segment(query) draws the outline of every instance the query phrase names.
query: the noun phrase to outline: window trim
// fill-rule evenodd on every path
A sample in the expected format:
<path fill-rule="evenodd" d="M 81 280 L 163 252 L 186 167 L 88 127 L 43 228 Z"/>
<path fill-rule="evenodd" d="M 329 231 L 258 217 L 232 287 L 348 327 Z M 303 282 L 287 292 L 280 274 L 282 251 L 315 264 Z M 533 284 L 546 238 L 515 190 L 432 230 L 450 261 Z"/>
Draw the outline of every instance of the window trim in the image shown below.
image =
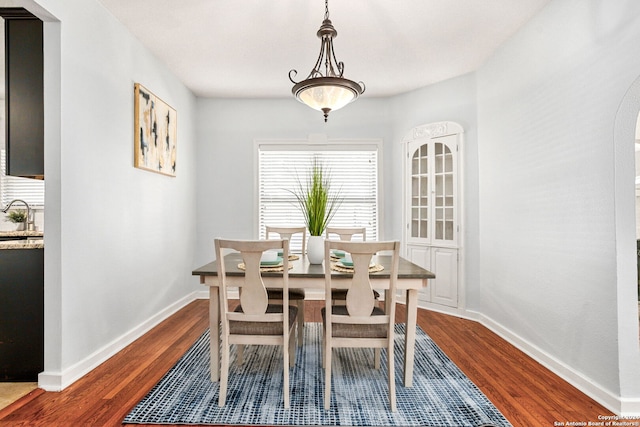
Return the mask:
<path fill-rule="evenodd" d="M 254 173 L 253 180 L 252 233 L 255 239 L 259 239 L 259 154 L 262 147 L 272 151 L 281 150 L 294 150 L 306 151 L 325 150 L 329 148 L 334 151 L 377 150 L 378 207 L 378 240 L 384 240 L 384 188 L 383 173 L 384 167 L 383 142 L 382 138 L 350 139 L 328 139 L 322 134 L 311 134 L 307 140 L 301 139 L 255 139 L 253 150 L 253 169 Z"/>

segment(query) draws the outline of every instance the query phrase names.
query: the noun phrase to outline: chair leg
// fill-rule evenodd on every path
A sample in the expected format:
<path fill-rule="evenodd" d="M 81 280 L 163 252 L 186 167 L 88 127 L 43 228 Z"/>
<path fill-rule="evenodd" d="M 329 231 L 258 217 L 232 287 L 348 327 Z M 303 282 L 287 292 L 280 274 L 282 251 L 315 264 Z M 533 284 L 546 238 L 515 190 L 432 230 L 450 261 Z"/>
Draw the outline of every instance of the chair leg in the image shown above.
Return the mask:
<path fill-rule="evenodd" d="M 389 294 L 389 290 L 385 290 L 384 293 L 384 301 L 381 302 L 381 307 L 384 311 L 385 313 L 389 313 L 390 311 L 390 302 L 391 300 Z"/>
<path fill-rule="evenodd" d="M 325 325 L 323 322 L 322 341 L 322 347 L 321 354 L 322 368 L 325 369 L 326 367 L 325 362 L 326 342 L 326 330 Z"/>
<path fill-rule="evenodd" d="M 289 363 L 291 367 L 295 366 L 295 357 L 296 345 L 295 341 L 296 339 L 296 335 L 295 330 L 290 331 L 288 346 L 289 346 Z M 299 326 L 294 324 L 294 328 L 298 328 Z"/>
<path fill-rule="evenodd" d="M 374 348 L 374 368 L 376 369 L 380 369 L 381 353 L 381 348 Z"/>
<path fill-rule="evenodd" d="M 284 409 L 289 409 L 290 405 L 289 386 L 289 366 L 290 356 L 289 351 L 291 339 L 289 338 L 288 342 L 283 342 L 282 349 L 283 347 L 283 383 L 284 405 Z M 293 332 L 290 329 L 289 333 Z"/>
<path fill-rule="evenodd" d="M 324 354 L 325 353 L 324 359 L 325 367 L 325 387 L 324 406 L 325 410 L 329 410 L 330 406 L 331 378 L 331 354 L 332 350 L 328 344 L 325 336 Z"/>
<path fill-rule="evenodd" d="M 300 300 L 288 300 L 290 305 L 296 304 L 295 305 L 298 309 L 298 347 L 302 347 L 304 340 L 304 299 Z M 281 304 L 284 302 L 281 300 L 269 300 L 269 304 Z"/>
<path fill-rule="evenodd" d="M 219 401 L 218 403 L 219 407 L 224 407 L 226 402 L 227 386 L 228 382 L 229 362 L 229 346 L 228 342 L 223 341 L 222 347 L 221 368 L 220 372 L 219 395 Z"/>
<path fill-rule="evenodd" d="M 236 364 L 240 367 L 243 363 L 244 345 L 242 344 L 236 344 Z"/>
<path fill-rule="evenodd" d="M 388 382 L 389 392 L 390 408 L 392 412 L 397 412 L 396 403 L 395 380 L 394 357 L 394 351 L 393 342 L 391 342 L 387 349 L 388 367 Z"/>
<path fill-rule="evenodd" d="M 302 300 L 298 300 L 297 304 L 298 310 L 298 318 L 297 333 L 298 347 L 302 347 L 304 339 L 304 304 L 305 300 L 303 298 Z"/>

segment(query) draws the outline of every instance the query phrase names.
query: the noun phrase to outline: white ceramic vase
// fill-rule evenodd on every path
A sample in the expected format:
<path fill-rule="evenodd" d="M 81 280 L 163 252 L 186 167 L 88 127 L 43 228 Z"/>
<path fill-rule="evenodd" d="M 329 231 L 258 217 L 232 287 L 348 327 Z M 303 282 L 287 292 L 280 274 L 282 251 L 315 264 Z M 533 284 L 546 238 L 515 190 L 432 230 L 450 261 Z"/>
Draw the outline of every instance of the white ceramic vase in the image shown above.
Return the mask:
<path fill-rule="evenodd" d="M 324 257 L 324 236 L 310 236 L 307 245 L 307 256 L 310 264 L 322 264 Z"/>

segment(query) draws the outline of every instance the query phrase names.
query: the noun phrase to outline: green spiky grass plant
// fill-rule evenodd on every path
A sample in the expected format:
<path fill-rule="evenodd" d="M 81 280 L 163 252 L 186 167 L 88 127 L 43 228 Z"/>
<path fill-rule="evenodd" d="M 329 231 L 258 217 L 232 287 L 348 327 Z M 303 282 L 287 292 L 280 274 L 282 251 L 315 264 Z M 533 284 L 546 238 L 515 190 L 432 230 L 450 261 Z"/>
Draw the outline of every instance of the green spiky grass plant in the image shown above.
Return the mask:
<path fill-rule="evenodd" d="M 342 202 L 339 189 L 335 194 L 331 194 L 331 176 L 330 171 L 326 170 L 320 160 L 314 159 L 308 176 L 304 183 L 298 176 L 298 186 L 297 191 L 292 191 L 304 216 L 307 227 L 311 236 L 322 236 L 328 224 L 335 214 Z"/>

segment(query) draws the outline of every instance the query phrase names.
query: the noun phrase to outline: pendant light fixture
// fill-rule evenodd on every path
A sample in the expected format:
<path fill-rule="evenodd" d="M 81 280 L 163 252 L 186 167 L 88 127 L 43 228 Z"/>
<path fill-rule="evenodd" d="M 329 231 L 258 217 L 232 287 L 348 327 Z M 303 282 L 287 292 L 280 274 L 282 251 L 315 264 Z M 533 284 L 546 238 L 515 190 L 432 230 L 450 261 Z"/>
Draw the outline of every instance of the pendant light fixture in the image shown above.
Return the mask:
<path fill-rule="evenodd" d="M 322 111 L 326 122 L 330 112 L 341 108 L 358 98 L 366 90 L 363 82 L 355 82 L 343 77 L 344 63 L 336 60 L 333 44 L 333 39 L 338 35 L 329 18 L 328 0 L 325 0 L 325 13 L 323 22 L 317 34 L 321 41 L 320 53 L 313 69 L 305 80 L 296 83 L 293 78 L 298 74 L 294 68 L 289 73 L 289 78 L 294 85 L 292 89 L 293 95 L 301 102 L 318 111 Z"/>

